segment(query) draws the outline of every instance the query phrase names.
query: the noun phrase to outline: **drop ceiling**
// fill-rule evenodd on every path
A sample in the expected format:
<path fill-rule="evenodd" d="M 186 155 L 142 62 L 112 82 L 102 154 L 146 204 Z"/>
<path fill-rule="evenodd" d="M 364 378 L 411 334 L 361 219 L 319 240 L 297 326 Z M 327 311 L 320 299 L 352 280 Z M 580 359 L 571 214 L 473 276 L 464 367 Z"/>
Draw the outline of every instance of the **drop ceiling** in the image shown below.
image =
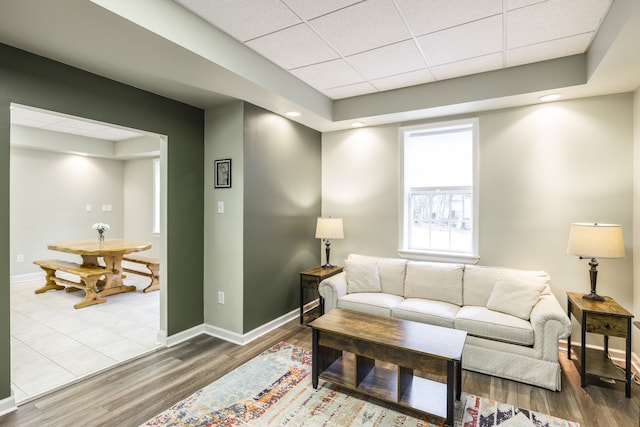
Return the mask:
<path fill-rule="evenodd" d="M 610 7 L 612 0 L 495 0 L 473 1 L 429 0 L 336 0 L 330 1 L 300 0 L 175 0 L 179 4 L 332 99 L 337 99 L 384 91 L 579 54 L 586 52 Z"/>
<path fill-rule="evenodd" d="M 636 0 L 322 0 L 55 0 L 3 0 L 0 16 L 0 42 L 204 109 L 210 109 L 240 99 L 280 114 L 296 109 L 302 114 L 294 120 L 320 131 L 347 129 L 356 120 L 372 126 L 538 103 L 538 96 L 556 91 L 566 99 L 633 91 L 640 87 L 640 2 Z"/>
<path fill-rule="evenodd" d="M 11 106 L 11 124 L 42 129 L 55 132 L 84 136 L 96 139 L 112 141 L 121 141 L 145 135 L 143 133 L 103 123 L 43 110 L 31 107 L 18 105 L 15 104 Z"/>

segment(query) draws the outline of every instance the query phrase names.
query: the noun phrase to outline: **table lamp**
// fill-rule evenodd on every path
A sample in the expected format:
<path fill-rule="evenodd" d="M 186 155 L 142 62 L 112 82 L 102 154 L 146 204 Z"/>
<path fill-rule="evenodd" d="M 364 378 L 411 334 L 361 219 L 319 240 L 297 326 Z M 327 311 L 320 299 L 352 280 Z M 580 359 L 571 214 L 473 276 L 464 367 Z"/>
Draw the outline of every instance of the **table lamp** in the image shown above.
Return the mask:
<path fill-rule="evenodd" d="M 590 264 L 590 281 L 591 289 L 589 294 L 585 294 L 583 298 L 595 301 L 604 301 L 603 297 L 599 296 L 596 292 L 597 269 L 598 263 L 595 258 L 623 258 L 625 254 L 622 227 L 616 224 L 580 223 L 571 224 L 567 253 L 579 256 L 580 259 L 586 259 L 591 258 Z"/>
<path fill-rule="evenodd" d="M 343 227 L 343 222 L 342 218 L 323 218 L 319 217 L 317 220 L 315 238 L 322 239 L 325 244 L 326 262 L 322 267 L 327 268 L 333 267 L 330 263 L 330 249 L 331 239 L 340 239 L 344 238 Z"/>

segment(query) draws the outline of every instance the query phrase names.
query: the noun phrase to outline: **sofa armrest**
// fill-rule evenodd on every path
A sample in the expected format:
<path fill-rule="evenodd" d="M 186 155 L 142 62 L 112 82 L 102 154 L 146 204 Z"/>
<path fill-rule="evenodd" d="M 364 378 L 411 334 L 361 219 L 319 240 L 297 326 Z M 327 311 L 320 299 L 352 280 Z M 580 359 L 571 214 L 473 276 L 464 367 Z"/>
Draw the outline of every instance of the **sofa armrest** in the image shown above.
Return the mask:
<path fill-rule="evenodd" d="M 337 307 L 337 303 L 338 299 L 347 294 L 347 289 L 346 274 L 344 271 L 320 282 L 318 290 L 320 295 L 324 300 L 324 311 L 326 313 Z"/>
<path fill-rule="evenodd" d="M 571 323 L 567 314 L 562 308 L 553 294 L 543 294 L 538 302 L 533 308 L 530 318 L 531 324 L 534 330 L 534 347 L 541 351 L 543 359 L 556 361 L 558 357 L 558 341 L 569 336 L 571 332 Z"/>

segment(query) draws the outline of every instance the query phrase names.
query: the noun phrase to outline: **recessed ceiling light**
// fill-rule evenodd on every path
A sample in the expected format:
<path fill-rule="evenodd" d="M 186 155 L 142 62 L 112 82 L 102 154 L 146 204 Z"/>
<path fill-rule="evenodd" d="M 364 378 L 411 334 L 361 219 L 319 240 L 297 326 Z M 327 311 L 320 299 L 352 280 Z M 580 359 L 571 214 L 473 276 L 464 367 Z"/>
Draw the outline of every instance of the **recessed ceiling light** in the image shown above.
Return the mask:
<path fill-rule="evenodd" d="M 539 100 L 544 101 L 552 101 L 560 98 L 562 96 L 559 94 L 549 94 L 547 95 L 541 96 L 540 95 Z"/>
<path fill-rule="evenodd" d="M 364 125 L 364 123 L 360 122 L 355 122 L 350 126 L 355 127 L 363 127 Z"/>
<path fill-rule="evenodd" d="M 290 117 L 298 117 L 302 114 L 300 112 L 294 111 L 288 111 L 290 112 L 286 112 L 285 114 Z"/>

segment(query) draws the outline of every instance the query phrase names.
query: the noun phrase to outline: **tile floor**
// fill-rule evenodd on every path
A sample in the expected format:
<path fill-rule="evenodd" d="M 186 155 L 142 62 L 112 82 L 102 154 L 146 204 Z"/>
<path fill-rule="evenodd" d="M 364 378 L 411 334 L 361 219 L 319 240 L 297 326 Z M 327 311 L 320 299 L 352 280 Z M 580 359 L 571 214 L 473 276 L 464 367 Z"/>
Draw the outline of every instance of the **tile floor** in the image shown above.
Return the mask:
<path fill-rule="evenodd" d="M 73 305 L 82 299 L 83 292 L 50 291 L 37 295 L 33 291 L 42 286 L 45 279 L 11 284 L 11 368 L 13 392 L 17 403 L 23 403 L 88 375 L 148 352 L 158 347 L 157 338 L 159 327 L 159 292 L 143 293 L 142 289 L 148 284 L 148 278 L 129 274 L 124 282 L 129 285 L 136 285 L 138 291 L 109 296 L 105 303 L 74 310 Z"/>

